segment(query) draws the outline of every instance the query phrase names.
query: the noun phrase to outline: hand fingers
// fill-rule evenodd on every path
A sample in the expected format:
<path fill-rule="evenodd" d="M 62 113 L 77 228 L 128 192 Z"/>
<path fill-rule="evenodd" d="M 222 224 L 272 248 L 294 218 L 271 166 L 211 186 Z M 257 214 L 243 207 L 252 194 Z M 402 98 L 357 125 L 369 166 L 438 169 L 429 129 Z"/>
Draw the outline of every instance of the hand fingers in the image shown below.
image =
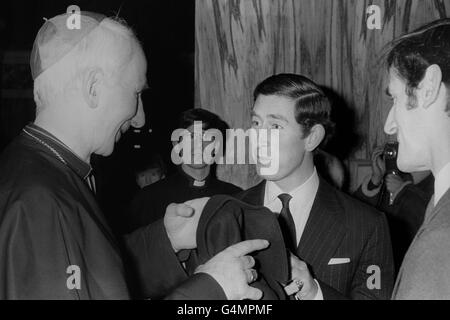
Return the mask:
<path fill-rule="evenodd" d="M 382 167 L 380 166 L 384 166 L 384 162 L 385 163 L 381 156 L 378 156 L 376 159 L 377 166 Z"/>
<path fill-rule="evenodd" d="M 247 283 L 251 283 L 257 280 L 258 275 L 255 269 L 249 269 L 245 270 L 247 281 Z"/>
<path fill-rule="evenodd" d="M 372 159 L 373 159 L 377 158 L 381 156 L 384 150 L 382 149 L 375 149 L 375 150 L 372 155 Z"/>
<path fill-rule="evenodd" d="M 291 254 L 290 260 L 292 269 L 293 268 L 297 268 L 303 270 L 307 268 L 307 267 L 306 263 L 302 261 L 297 257 L 295 255 Z"/>
<path fill-rule="evenodd" d="M 236 244 L 227 248 L 225 251 L 235 257 L 245 256 L 246 255 L 254 251 L 261 250 L 266 248 L 269 246 L 269 242 L 266 240 L 248 240 Z"/>
<path fill-rule="evenodd" d="M 399 177 L 395 175 L 391 174 L 389 174 L 386 178 L 386 182 L 402 182 L 403 180 Z"/>
<path fill-rule="evenodd" d="M 174 206 L 175 206 L 174 210 L 175 210 L 176 215 L 183 217 L 191 217 L 194 213 L 194 209 L 191 207 L 185 204 L 170 204 L 167 210 L 169 210 L 169 207 Z"/>
<path fill-rule="evenodd" d="M 195 209 L 203 209 L 203 208 L 209 200 L 211 198 L 207 197 L 203 197 L 205 198 L 199 198 L 191 200 L 185 202 L 183 203 Z"/>
<path fill-rule="evenodd" d="M 255 300 L 259 300 L 262 298 L 263 294 L 264 293 L 260 290 L 256 288 L 254 288 L 249 286 L 247 291 L 244 297 L 242 298 L 245 299 Z"/>
<path fill-rule="evenodd" d="M 379 146 L 374 149 L 374 153 L 380 153 L 384 152 L 384 146 Z"/>
<path fill-rule="evenodd" d="M 242 256 L 241 259 L 243 263 L 243 267 L 244 269 L 248 269 L 254 267 L 255 263 L 255 261 L 253 257 L 249 256 Z"/>
<path fill-rule="evenodd" d="M 293 282 L 288 285 L 284 287 L 284 289 L 285 293 L 289 296 L 293 294 L 298 292 L 298 286 L 294 283 L 296 282 Z"/>
<path fill-rule="evenodd" d="M 298 261 L 300 260 L 295 256 L 291 254 L 290 258 L 291 266 L 294 267 L 298 267 L 299 265 Z"/>
<path fill-rule="evenodd" d="M 305 279 L 308 275 L 309 274 L 307 269 L 300 268 L 294 267 L 291 270 L 291 279 Z"/>

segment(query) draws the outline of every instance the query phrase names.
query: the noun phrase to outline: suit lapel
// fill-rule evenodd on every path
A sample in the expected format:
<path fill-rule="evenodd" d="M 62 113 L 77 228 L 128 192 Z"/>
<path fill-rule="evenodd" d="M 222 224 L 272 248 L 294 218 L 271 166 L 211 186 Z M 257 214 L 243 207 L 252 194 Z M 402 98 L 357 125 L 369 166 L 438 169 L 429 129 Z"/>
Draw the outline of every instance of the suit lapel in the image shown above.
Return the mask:
<path fill-rule="evenodd" d="M 346 232 L 343 222 L 343 209 L 336 196 L 335 189 L 322 179 L 320 179 L 319 186 L 310 214 L 297 249 L 297 255 L 302 259 L 314 266 L 323 265 L 327 265 L 330 258 L 339 246 Z M 253 205 L 264 206 L 265 184 L 265 180 L 254 187 L 243 192 L 241 197 L 237 197 L 245 202 Z"/>
<path fill-rule="evenodd" d="M 265 189 L 266 182 L 265 180 L 263 181 L 257 185 L 243 192 L 242 195 L 237 197 L 239 199 L 249 204 L 258 206 L 262 206 L 264 205 L 264 201 Z"/>
<path fill-rule="evenodd" d="M 425 215 L 425 219 L 426 223 L 424 223 L 424 225 L 429 223 L 436 217 L 437 213 L 441 211 L 444 207 L 447 207 L 449 202 L 450 202 L 450 188 L 442 197 L 434 207 L 434 205 L 435 195 L 434 194 L 430 202 Z"/>
<path fill-rule="evenodd" d="M 313 266 L 327 266 L 329 260 L 335 252 L 340 244 L 346 232 L 344 223 L 343 209 L 336 196 L 335 190 L 322 179 L 320 179 L 319 186 L 310 214 L 297 249 L 297 254 L 302 260 L 306 261 Z"/>

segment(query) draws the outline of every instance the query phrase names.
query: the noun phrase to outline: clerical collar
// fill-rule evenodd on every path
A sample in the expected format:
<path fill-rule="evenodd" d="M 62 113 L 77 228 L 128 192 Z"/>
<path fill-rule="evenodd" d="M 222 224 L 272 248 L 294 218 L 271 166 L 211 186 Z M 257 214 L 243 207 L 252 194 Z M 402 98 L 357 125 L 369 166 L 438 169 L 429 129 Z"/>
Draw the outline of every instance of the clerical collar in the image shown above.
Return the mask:
<path fill-rule="evenodd" d="M 198 187 L 204 187 L 206 182 L 205 180 L 200 181 L 198 180 L 194 180 L 193 182 L 193 186 Z"/>
<path fill-rule="evenodd" d="M 64 163 L 74 171 L 78 175 L 83 179 L 86 179 L 90 174 L 92 170 L 91 166 L 80 158 L 67 146 L 61 141 L 53 135 L 47 131 L 40 127 L 34 124 L 28 124 L 23 130 L 23 134 L 38 144 L 42 145 L 46 149 L 54 156 L 60 161 Z"/>
<path fill-rule="evenodd" d="M 189 187 L 196 188 L 204 188 L 208 186 L 212 178 L 212 175 L 211 170 L 208 176 L 203 180 L 202 181 L 196 180 L 185 172 L 180 165 L 179 170 L 180 174 L 186 179 L 189 185 Z"/>

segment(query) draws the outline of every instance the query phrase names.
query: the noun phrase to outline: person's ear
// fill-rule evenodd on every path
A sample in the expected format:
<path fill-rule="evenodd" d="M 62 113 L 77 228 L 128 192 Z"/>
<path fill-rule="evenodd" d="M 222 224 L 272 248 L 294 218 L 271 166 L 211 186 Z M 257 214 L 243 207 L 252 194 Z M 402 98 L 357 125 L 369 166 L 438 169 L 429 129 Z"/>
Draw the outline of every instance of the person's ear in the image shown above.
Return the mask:
<path fill-rule="evenodd" d="M 90 108 L 96 108 L 98 105 L 101 91 L 101 87 L 100 85 L 104 79 L 104 74 L 101 68 L 94 68 L 86 71 L 83 81 L 83 96 L 85 101 Z"/>
<path fill-rule="evenodd" d="M 441 68 L 435 64 L 428 67 L 425 74 L 424 78 L 419 85 L 417 93 L 418 97 L 419 106 L 424 106 L 422 107 L 427 108 L 435 102 L 438 97 L 442 82 L 442 73 Z"/>
<path fill-rule="evenodd" d="M 305 150 L 311 152 L 315 150 L 321 143 L 323 140 L 325 136 L 325 130 L 322 124 L 316 124 L 311 128 L 310 133 L 305 139 Z"/>

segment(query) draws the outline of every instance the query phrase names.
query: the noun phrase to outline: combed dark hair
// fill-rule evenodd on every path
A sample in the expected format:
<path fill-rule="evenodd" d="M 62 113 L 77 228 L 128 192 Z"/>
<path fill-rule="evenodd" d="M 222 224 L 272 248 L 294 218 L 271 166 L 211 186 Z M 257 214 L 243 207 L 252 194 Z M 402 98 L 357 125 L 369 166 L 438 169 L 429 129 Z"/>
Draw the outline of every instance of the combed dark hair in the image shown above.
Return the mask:
<path fill-rule="evenodd" d="M 181 128 L 186 129 L 192 125 L 194 125 L 194 121 L 200 121 L 204 124 L 203 129 L 205 130 L 212 129 L 216 129 L 220 131 L 225 138 L 226 136 L 226 131 L 229 127 L 226 122 L 222 120 L 219 116 L 211 112 L 204 109 L 198 108 L 195 108 L 184 111 L 179 117 L 178 122 L 178 127 Z"/>
<path fill-rule="evenodd" d="M 253 96 L 255 102 L 259 95 L 275 95 L 289 98 L 295 101 L 295 116 L 296 120 L 303 128 L 304 137 L 308 136 L 313 126 L 319 124 L 323 126 L 328 136 L 332 135 L 334 128 L 334 123 L 330 120 L 331 108 L 331 104 L 328 98 L 319 86 L 311 80 L 304 76 L 296 74 L 279 74 L 270 77 L 261 82 L 255 89 Z"/>
<path fill-rule="evenodd" d="M 393 67 L 401 78 L 406 82 L 408 96 L 414 100 L 414 91 L 423 79 L 428 67 L 435 64 L 441 68 L 442 74 L 442 80 L 446 85 L 450 84 L 450 18 L 445 18 L 433 22 L 422 27 L 391 42 L 386 56 L 386 60 L 388 68 Z"/>

